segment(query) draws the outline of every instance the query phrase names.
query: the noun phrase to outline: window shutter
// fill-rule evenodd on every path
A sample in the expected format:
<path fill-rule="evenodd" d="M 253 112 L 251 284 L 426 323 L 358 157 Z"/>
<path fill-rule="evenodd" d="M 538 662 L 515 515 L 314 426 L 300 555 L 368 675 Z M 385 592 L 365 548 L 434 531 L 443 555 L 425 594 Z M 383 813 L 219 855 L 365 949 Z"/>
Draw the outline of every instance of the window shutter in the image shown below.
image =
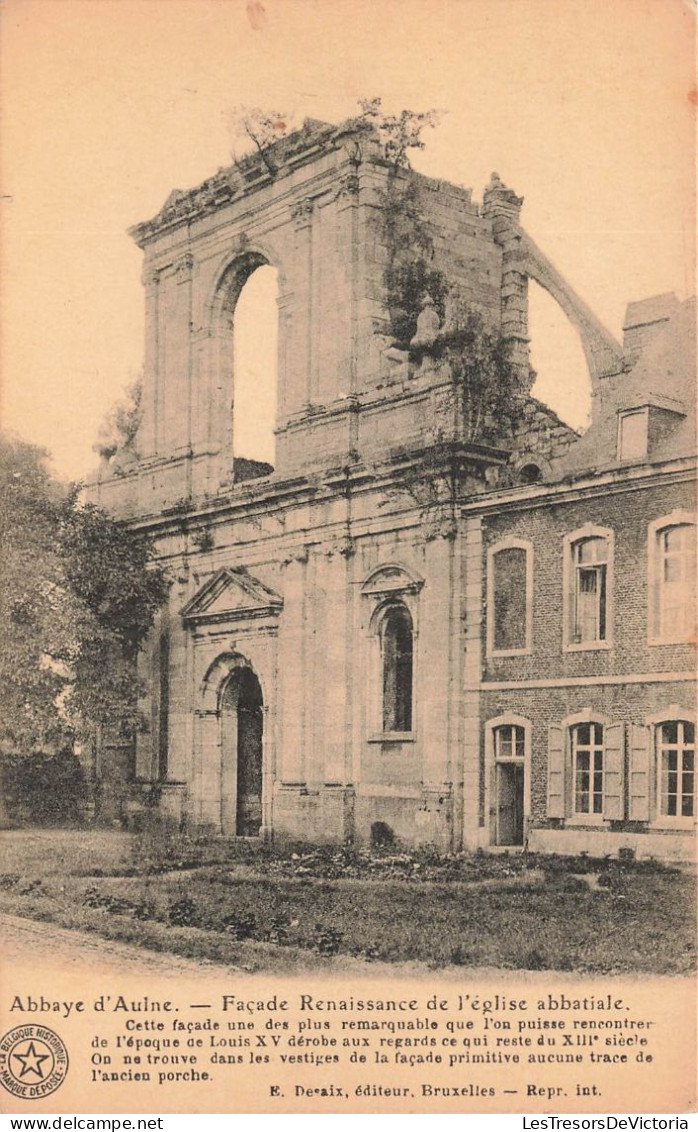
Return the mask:
<path fill-rule="evenodd" d="M 635 821 L 648 821 L 650 816 L 650 727 L 631 724 L 629 736 L 629 819 Z"/>
<path fill-rule="evenodd" d="M 603 817 L 608 820 L 620 821 L 625 818 L 624 807 L 623 773 L 624 765 L 624 725 L 619 723 L 605 727 L 604 732 L 603 804 Z"/>
<path fill-rule="evenodd" d="M 549 727 L 548 756 L 548 783 L 547 814 L 549 818 L 564 818 L 565 814 L 565 742 L 564 727 L 552 723 Z"/>

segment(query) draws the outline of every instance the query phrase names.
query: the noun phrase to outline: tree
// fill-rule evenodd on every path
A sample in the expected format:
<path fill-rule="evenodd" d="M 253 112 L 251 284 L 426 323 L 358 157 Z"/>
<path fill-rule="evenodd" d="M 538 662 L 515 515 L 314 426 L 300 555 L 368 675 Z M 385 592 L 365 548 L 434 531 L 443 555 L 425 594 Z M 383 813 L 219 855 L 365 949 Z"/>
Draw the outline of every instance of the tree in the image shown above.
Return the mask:
<path fill-rule="evenodd" d="M 122 734 L 132 734 L 143 725 L 136 706 L 141 687 L 135 671 L 135 658 L 167 593 L 167 581 L 161 569 L 155 565 L 149 537 L 130 531 L 94 506 L 81 506 L 77 489 L 67 489 L 50 478 L 45 466 L 46 453 L 32 445 L 0 438 L 0 539 L 4 548 L 0 570 L 0 738 L 6 747 L 25 752 L 59 748 L 77 738 L 85 740 L 99 724 L 116 724 Z"/>
<path fill-rule="evenodd" d="M 421 136 L 424 128 L 437 126 L 442 116 L 442 111 L 434 109 L 423 112 L 418 112 L 407 109 L 402 110 L 399 115 L 389 115 L 383 111 L 381 97 L 359 100 L 361 114 L 354 120 L 356 125 L 370 128 L 378 137 L 383 147 L 385 159 L 395 168 L 411 168 L 408 149 L 425 149 L 425 144 Z"/>
<path fill-rule="evenodd" d="M 127 387 L 124 398 L 113 405 L 100 425 L 98 440 L 93 449 L 104 459 L 109 460 L 121 449 L 133 447 L 142 416 L 141 402 L 142 398 L 142 377 L 139 377 Z"/>
<path fill-rule="evenodd" d="M 62 501 L 58 486 L 51 482 L 45 467 L 46 453 L 32 445 L 0 439 L 0 640 L 0 729 L 6 743 L 19 748 L 54 746 L 65 739 L 65 722 L 56 708 L 67 681 L 65 662 L 72 652 L 69 616 L 65 617 L 66 598 L 57 543 L 58 518 Z"/>
<path fill-rule="evenodd" d="M 272 177 L 276 176 L 278 170 L 269 151 L 275 142 L 287 135 L 289 116 L 279 111 L 273 110 L 265 111 L 258 107 L 248 107 L 242 106 L 236 108 L 229 117 L 229 126 L 234 137 L 242 137 L 247 148 L 247 143 L 252 142 L 254 148 L 261 158 L 267 170 Z M 235 164 L 239 166 L 241 158 L 233 148 L 232 156 Z"/>

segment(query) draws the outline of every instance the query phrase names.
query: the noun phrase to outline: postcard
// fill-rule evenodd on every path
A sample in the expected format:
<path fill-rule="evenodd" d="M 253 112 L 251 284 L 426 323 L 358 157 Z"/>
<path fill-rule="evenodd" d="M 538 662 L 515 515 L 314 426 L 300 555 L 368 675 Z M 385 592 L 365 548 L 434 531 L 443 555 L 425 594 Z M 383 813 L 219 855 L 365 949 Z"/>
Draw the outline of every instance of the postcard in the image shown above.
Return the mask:
<path fill-rule="evenodd" d="M 0 1105 L 11 1114 L 141 1113 L 146 1121 L 170 1113 L 362 1113 L 667 1114 L 680 1129 L 696 1105 L 695 934 L 695 9 L 686 2 L 503 0 L 5 0 L 2 10 L 3 237 L 0 669 L 1 903 Z"/>

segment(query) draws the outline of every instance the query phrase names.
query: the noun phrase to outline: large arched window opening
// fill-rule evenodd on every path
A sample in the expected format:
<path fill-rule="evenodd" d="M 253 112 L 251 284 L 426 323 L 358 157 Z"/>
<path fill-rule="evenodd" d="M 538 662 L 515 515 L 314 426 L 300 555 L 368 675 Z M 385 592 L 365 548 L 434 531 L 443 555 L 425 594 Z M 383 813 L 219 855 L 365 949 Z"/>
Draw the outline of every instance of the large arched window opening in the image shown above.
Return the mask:
<path fill-rule="evenodd" d="M 383 619 L 381 628 L 382 684 L 382 723 L 384 732 L 407 733 L 412 731 L 413 664 L 413 628 L 411 615 L 405 605 L 397 604 L 389 609 Z"/>
<path fill-rule="evenodd" d="M 278 365 L 278 281 L 276 269 L 265 263 L 253 267 L 236 300 L 233 318 L 233 368 L 232 431 L 235 478 L 243 480 L 273 469 L 275 461 L 274 432 L 276 425 Z"/>
<path fill-rule="evenodd" d="M 578 333 L 554 298 L 550 295 L 533 279 L 529 277 L 528 306 L 528 322 L 531 364 L 537 375 L 531 393 L 554 411 L 564 421 L 576 429 L 583 429 L 588 425 L 591 405 L 591 387 L 587 363 Z"/>

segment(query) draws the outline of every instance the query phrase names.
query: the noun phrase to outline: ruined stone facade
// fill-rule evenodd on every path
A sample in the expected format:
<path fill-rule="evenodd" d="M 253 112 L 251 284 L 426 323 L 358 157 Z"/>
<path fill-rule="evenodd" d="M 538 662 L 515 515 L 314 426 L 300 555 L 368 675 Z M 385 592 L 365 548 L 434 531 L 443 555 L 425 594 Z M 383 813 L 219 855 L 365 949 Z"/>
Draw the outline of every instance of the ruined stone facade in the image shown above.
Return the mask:
<path fill-rule="evenodd" d="M 134 783 L 173 817 L 231 835 L 365 843 L 384 836 L 450 850 L 500 843 L 569 848 L 626 845 L 653 852 L 656 791 L 643 819 L 628 810 L 626 774 L 611 817 L 598 801 L 604 755 L 575 750 L 562 807 L 550 801 L 558 751 L 548 732 L 590 705 L 589 719 L 652 728 L 645 716 L 679 702 L 688 727 L 690 644 L 647 649 L 647 590 L 632 587 L 648 524 L 673 510 L 677 489 L 691 493 L 691 440 L 656 461 L 657 444 L 630 464 L 611 452 L 602 471 L 573 454 L 586 442 L 529 394 L 527 284 L 533 277 L 555 297 L 580 333 L 591 376 L 596 430 L 615 428 L 629 381 L 667 319 L 633 335 L 625 353 L 524 233 L 519 223 L 521 200 L 494 175 L 479 206 L 467 190 L 390 166 L 374 133 L 309 122 L 270 151 L 217 174 L 194 192 L 173 193 L 157 217 L 132 231 L 143 252 L 147 334 L 142 421 L 135 444 L 105 465 L 90 495 L 102 505 L 152 535 L 173 580 L 169 602 L 141 664 L 152 693 L 143 706 L 150 725 L 135 751 Z M 236 452 L 232 317 L 244 282 L 263 263 L 279 272 L 279 333 L 276 456 L 272 472 Z M 418 211 L 429 267 L 444 283 L 441 306 L 424 294 L 409 343 L 396 340 L 385 271 L 395 253 L 384 217 L 397 185 Z M 506 339 L 517 383 L 512 421 L 474 420 L 457 368 L 458 307 L 478 314 L 486 333 Z M 612 611 L 609 564 L 600 560 L 587 570 L 582 587 L 605 586 L 601 649 L 562 644 L 568 605 L 570 531 L 615 529 L 617 599 Z M 666 443 L 690 412 L 678 392 L 673 401 L 647 410 Z M 586 823 L 569 781 L 589 754 L 592 785 Z M 496 593 L 496 548 L 515 550 L 503 606 Z M 696 808 L 670 843 L 678 854 Z M 594 631 L 591 594 L 584 633 Z M 646 687 L 628 673 L 651 672 Z"/>

